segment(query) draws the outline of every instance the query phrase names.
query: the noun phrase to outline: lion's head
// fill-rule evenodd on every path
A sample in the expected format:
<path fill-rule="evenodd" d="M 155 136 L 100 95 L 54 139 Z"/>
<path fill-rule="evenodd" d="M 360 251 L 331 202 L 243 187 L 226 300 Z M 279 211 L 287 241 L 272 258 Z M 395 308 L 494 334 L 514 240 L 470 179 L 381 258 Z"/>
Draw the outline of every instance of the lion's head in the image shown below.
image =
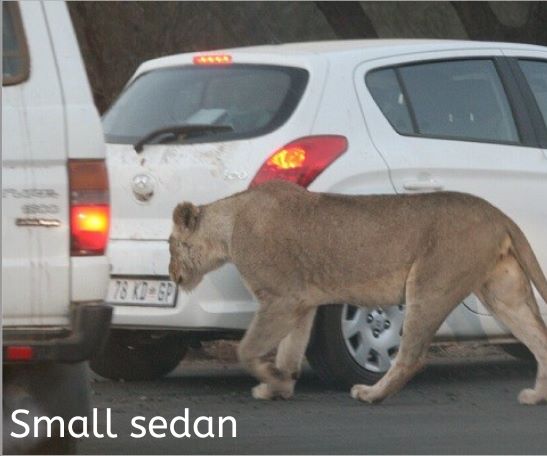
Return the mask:
<path fill-rule="evenodd" d="M 173 213 L 173 229 L 169 239 L 170 260 L 169 271 L 171 279 L 187 291 L 193 290 L 201 281 L 204 275 L 225 263 L 227 258 L 226 247 L 215 235 L 214 230 L 207 229 L 208 221 L 205 216 L 203 207 L 196 206 L 188 202 L 178 204 Z M 211 226 L 216 226 L 213 222 Z"/>

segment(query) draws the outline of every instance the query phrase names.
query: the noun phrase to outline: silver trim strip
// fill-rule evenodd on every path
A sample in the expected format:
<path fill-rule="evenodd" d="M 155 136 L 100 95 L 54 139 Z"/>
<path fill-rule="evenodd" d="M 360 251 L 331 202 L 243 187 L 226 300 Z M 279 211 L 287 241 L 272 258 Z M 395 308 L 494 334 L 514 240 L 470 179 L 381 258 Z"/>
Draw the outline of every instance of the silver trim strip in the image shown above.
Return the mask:
<path fill-rule="evenodd" d="M 52 228 L 61 226 L 61 221 L 57 219 L 53 219 L 31 218 L 17 218 L 14 223 L 18 226 L 35 227 L 39 227 Z"/>

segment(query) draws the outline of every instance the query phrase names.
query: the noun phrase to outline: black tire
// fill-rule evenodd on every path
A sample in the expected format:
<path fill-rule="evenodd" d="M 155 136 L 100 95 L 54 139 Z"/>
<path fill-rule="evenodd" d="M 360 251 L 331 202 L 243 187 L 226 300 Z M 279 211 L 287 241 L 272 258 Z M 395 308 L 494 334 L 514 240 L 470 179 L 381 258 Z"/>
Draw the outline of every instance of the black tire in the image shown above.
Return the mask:
<path fill-rule="evenodd" d="M 187 352 L 187 345 L 183 342 L 178 334 L 162 333 L 143 331 L 112 330 L 103 350 L 90 360 L 90 367 L 96 373 L 108 379 L 133 381 L 144 380 L 152 380 L 160 378 L 172 371 L 180 362 Z"/>
<path fill-rule="evenodd" d="M 306 355 L 309 363 L 312 368 L 325 383 L 335 388 L 346 389 L 356 384 L 375 384 L 384 374 L 371 371 L 364 368 L 357 363 L 350 354 L 343 338 L 341 326 L 343 305 L 328 305 L 321 307 L 318 311 Z"/>
<path fill-rule="evenodd" d="M 72 455 L 77 453 L 77 441 L 74 437 L 68 436 L 63 437 L 55 437 L 47 438 L 33 450 L 32 454 L 43 455 L 57 455 L 55 454 L 64 455 Z"/>
<path fill-rule="evenodd" d="M 523 344 L 517 343 L 507 344 L 500 345 L 502 349 L 509 354 L 514 357 L 526 361 L 535 361 L 535 358 L 531 351 Z"/>
<path fill-rule="evenodd" d="M 60 416 L 66 423 L 75 416 L 86 416 L 90 411 L 89 392 L 89 384 L 87 363 L 82 362 L 73 364 L 43 363 L 29 364 L 23 363 L 3 366 L 3 422 L 4 426 L 3 445 L 3 454 L 76 454 L 77 439 L 65 433 L 65 437 L 60 437 L 58 426 L 54 426 L 52 437 L 38 439 L 31 436 L 21 439 L 12 437 L 11 432 L 21 432 L 20 427 L 15 425 L 10 418 L 13 411 L 20 409 L 29 410 L 31 415 Z M 75 432 L 81 432 L 81 428 L 76 425 Z M 40 431 L 40 436 L 44 438 L 43 427 Z"/>

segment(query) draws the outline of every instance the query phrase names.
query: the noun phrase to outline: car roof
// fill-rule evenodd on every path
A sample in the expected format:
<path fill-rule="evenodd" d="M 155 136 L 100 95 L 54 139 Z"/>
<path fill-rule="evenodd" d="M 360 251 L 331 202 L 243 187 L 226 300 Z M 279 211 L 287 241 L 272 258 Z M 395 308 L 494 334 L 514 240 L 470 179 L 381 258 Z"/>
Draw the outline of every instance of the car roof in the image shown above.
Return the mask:
<path fill-rule="evenodd" d="M 422 39 L 360 39 L 358 40 L 342 40 L 301 42 L 230 48 L 196 52 L 187 52 L 158 58 L 146 61 L 138 69 L 136 75 L 157 68 L 188 64 L 196 54 L 227 53 L 241 58 L 240 62 L 249 61 L 273 61 L 277 62 L 303 59 L 310 60 L 314 58 L 331 58 L 337 56 L 351 59 L 354 53 L 357 58 L 373 59 L 381 57 L 388 57 L 411 53 L 451 50 L 475 50 L 484 49 L 501 50 L 536 50 L 547 52 L 547 47 L 525 44 L 462 40 Z"/>
<path fill-rule="evenodd" d="M 547 50 L 545 47 L 525 44 L 463 40 L 423 39 L 361 39 L 357 40 L 316 41 L 255 46 L 226 49 L 231 52 L 269 53 L 280 54 L 330 54 L 342 52 L 388 50 L 390 54 L 398 54 L 402 52 L 417 52 L 425 50 L 475 49 L 493 48 L 529 49 Z"/>

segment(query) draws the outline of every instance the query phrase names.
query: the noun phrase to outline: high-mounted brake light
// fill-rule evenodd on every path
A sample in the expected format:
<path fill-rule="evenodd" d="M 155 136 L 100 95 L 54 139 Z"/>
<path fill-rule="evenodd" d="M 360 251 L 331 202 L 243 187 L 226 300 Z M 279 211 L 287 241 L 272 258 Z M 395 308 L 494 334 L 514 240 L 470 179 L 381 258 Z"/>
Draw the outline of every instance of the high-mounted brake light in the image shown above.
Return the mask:
<path fill-rule="evenodd" d="M 110 221 L 109 191 L 107 171 L 104 160 L 69 160 L 70 206 L 71 244 L 71 255 L 77 256 L 88 255 L 103 255 L 107 246 Z"/>
<path fill-rule="evenodd" d="M 346 137 L 337 135 L 320 135 L 300 138 L 275 151 L 262 166 L 251 183 L 250 188 L 270 180 L 279 179 L 289 181 L 305 187 L 309 186 L 313 180 L 343 153 L 347 150 L 348 144 Z"/>
<path fill-rule="evenodd" d="M 205 55 L 197 55 L 193 57 L 193 63 L 199 65 L 226 65 L 232 63 L 232 56 L 227 54 L 207 54 Z"/>

